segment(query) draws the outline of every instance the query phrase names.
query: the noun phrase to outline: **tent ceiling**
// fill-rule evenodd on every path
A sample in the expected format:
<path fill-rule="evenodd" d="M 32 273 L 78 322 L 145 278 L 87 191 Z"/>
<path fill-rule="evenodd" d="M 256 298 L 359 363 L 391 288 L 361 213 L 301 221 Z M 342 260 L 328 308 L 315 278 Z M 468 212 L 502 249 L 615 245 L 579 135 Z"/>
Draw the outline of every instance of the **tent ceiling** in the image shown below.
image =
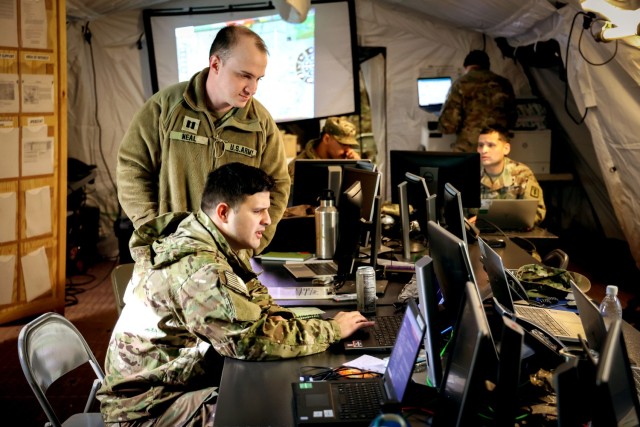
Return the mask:
<path fill-rule="evenodd" d="M 499 0 L 382 0 L 394 5 L 431 16 L 446 22 L 456 27 L 479 31 L 493 37 L 513 37 L 528 31 L 540 21 L 549 17 L 557 8 L 547 0 L 525 0 L 521 1 Z M 188 1 L 176 0 L 67 0 L 67 16 L 72 19 L 91 20 L 106 15 L 132 9 L 172 7 L 184 7 L 204 5 L 211 7 L 226 4 L 248 3 L 250 0 L 229 0 L 216 2 L 195 0 Z"/>

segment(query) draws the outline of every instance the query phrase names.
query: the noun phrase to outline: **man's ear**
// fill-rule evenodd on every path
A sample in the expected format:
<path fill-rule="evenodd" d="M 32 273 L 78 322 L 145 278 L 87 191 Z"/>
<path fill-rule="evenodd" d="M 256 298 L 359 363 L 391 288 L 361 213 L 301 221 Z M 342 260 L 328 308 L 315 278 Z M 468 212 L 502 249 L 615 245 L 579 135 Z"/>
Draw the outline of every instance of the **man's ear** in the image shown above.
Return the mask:
<path fill-rule="evenodd" d="M 511 149 L 510 143 L 505 143 L 504 146 L 504 155 L 506 156 L 510 153 L 510 149 Z"/>
<path fill-rule="evenodd" d="M 209 59 L 209 66 L 212 71 L 219 72 L 220 68 L 221 61 L 219 56 L 214 54 Z"/>
<path fill-rule="evenodd" d="M 229 218 L 229 214 L 231 210 L 231 208 L 227 203 L 221 202 L 216 206 L 215 210 L 215 214 L 221 222 L 226 223 L 228 222 Z"/>

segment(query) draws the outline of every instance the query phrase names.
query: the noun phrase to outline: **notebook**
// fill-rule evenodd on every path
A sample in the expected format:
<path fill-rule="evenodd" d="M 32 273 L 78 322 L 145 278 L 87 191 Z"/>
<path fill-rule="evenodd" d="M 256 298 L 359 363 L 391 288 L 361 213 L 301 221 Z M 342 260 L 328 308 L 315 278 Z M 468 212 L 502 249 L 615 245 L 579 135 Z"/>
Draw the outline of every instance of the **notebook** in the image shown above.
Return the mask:
<path fill-rule="evenodd" d="M 378 378 L 352 379 L 328 381 L 296 382 L 292 383 L 294 402 L 294 418 L 296 425 L 332 426 L 346 424 L 367 426 L 379 413 L 398 410 L 413 372 L 413 368 L 425 331 L 425 324 L 415 303 L 410 300 L 404 315 L 398 338 L 399 345 L 395 345 L 383 376 Z"/>
<path fill-rule="evenodd" d="M 536 216 L 538 203 L 538 199 L 482 199 L 482 205 L 477 215 L 476 226 L 482 231 L 515 230 L 528 230 L 534 227 Z"/>
<path fill-rule="evenodd" d="M 522 288 L 515 277 L 505 271 L 501 257 L 485 242 L 479 237 L 479 247 L 483 264 L 487 273 L 494 298 L 504 311 L 517 321 L 523 319 L 535 325 L 562 341 L 579 342 L 578 335 L 585 337 L 585 332 L 579 316 L 569 311 L 538 307 L 527 305 L 514 304 L 508 279 L 507 274 L 515 286 Z"/>

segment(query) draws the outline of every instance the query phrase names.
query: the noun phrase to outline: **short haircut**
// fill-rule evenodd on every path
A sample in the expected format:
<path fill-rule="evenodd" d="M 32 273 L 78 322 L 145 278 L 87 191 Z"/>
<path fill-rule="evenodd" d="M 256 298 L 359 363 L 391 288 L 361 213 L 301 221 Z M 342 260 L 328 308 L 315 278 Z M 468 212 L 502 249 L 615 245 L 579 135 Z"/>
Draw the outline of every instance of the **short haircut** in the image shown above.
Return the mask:
<path fill-rule="evenodd" d="M 246 27 L 237 25 L 230 25 L 219 30 L 210 48 L 209 57 L 216 55 L 224 62 L 230 57 L 233 49 L 238 43 L 241 38 L 245 36 L 253 38 L 256 47 L 262 52 L 266 54 L 269 53 L 265 42 L 258 34 Z"/>
<path fill-rule="evenodd" d="M 480 132 L 480 136 L 481 135 L 492 133 L 498 133 L 501 140 L 506 143 L 510 143 L 510 140 L 513 135 L 506 127 L 495 124 L 485 126 Z"/>
<path fill-rule="evenodd" d="M 490 60 L 486 52 L 479 50 L 471 50 L 467 55 L 464 60 L 463 66 L 465 67 L 475 65 L 482 69 L 486 70 L 490 70 Z"/>
<path fill-rule="evenodd" d="M 201 202 L 201 209 L 208 213 L 215 209 L 219 203 L 227 203 L 235 212 L 247 196 L 266 191 L 272 191 L 275 187 L 275 180 L 261 169 L 241 163 L 236 162 L 223 165 L 208 174 Z"/>

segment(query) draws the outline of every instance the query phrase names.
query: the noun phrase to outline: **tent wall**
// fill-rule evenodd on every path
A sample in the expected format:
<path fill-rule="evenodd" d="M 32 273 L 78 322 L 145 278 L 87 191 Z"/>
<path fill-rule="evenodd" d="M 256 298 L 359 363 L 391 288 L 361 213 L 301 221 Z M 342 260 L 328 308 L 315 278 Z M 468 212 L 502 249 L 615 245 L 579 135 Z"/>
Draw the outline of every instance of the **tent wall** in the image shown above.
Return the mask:
<path fill-rule="evenodd" d="M 69 94 L 69 155 L 99 166 L 99 174 L 94 199 L 102 213 L 101 231 L 106 243 L 103 253 L 116 252 L 111 227 L 119 212 L 115 191 L 115 166 L 118 146 L 133 114 L 151 94 L 146 50 L 140 9 L 108 8 L 109 13 L 99 9 L 74 8 L 71 0 L 69 10 L 83 13 L 68 22 Z M 640 93 L 640 50 L 620 41 L 615 59 L 601 68 L 588 65 L 578 51 L 578 34 L 581 27 L 579 19 L 570 47 L 568 79 L 579 112 L 590 106 L 585 123 L 594 141 L 588 140 L 586 129 L 576 130 L 566 119 L 575 149 L 589 173 L 581 175 L 597 218 L 608 236 L 625 236 L 637 261 L 640 261 L 640 222 L 634 213 L 638 211 L 640 172 L 639 131 Z M 386 82 L 386 107 L 386 123 L 377 123 L 376 132 L 386 131 L 386 149 L 419 149 L 427 121 L 435 119 L 417 107 L 416 77 L 443 70 L 461 73 L 463 58 L 470 49 L 486 49 L 491 58 L 492 70 L 511 79 L 518 97 L 532 96 L 528 81 L 519 64 L 504 57 L 491 37 L 484 39 L 481 33 L 448 25 L 417 10 L 407 8 L 393 1 L 355 0 L 359 45 L 386 48 L 385 68 Z M 579 7 L 569 5 L 545 18 L 537 26 L 524 29 L 507 40 L 513 45 L 525 46 L 550 38 L 557 39 L 564 53 L 573 16 Z M 588 34 L 580 43 L 586 57 L 601 63 L 613 53 L 613 45 L 596 44 Z M 543 71 L 538 74 L 536 85 L 546 98 L 558 94 L 558 85 Z M 503 25 L 493 25 L 490 35 L 505 27 L 518 28 L 517 16 L 509 16 Z M 184 3 L 156 1 L 136 3 L 161 8 Z M 92 36 L 90 46 L 82 33 L 87 23 Z M 477 16 L 484 12 L 478 5 Z M 561 111 L 557 99 L 554 105 Z M 442 7 L 455 7 L 448 3 Z"/>

